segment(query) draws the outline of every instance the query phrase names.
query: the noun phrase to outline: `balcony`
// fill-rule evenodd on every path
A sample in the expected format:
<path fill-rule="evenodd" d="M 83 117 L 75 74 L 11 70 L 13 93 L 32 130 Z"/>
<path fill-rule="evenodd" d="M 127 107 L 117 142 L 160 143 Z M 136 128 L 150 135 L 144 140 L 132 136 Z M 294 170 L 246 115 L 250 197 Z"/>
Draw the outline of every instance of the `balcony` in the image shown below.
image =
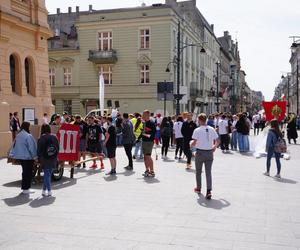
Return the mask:
<path fill-rule="evenodd" d="M 89 56 L 88 60 L 96 64 L 115 64 L 117 61 L 118 60 L 116 51 L 114 50 L 105 51 L 89 50 Z"/>

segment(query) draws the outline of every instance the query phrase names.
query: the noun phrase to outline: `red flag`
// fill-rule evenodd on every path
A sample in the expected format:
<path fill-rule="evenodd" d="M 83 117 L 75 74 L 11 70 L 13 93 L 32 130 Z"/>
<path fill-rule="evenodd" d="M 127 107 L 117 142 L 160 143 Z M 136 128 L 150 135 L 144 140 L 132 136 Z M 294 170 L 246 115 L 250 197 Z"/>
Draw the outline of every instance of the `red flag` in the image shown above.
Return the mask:
<path fill-rule="evenodd" d="M 62 124 L 62 125 L 59 130 L 58 129 L 57 135 L 59 142 L 60 148 L 58 158 L 61 161 L 77 161 L 79 157 L 79 151 L 80 131 L 80 127 L 77 125 L 66 124 Z"/>
<path fill-rule="evenodd" d="M 273 102 L 264 102 L 262 103 L 265 111 L 266 120 L 269 121 L 270 121 L 273 119 L 277 119 L 279 122 L 285 119 L 286 107 L 286 101 L 275 101 Z"/>

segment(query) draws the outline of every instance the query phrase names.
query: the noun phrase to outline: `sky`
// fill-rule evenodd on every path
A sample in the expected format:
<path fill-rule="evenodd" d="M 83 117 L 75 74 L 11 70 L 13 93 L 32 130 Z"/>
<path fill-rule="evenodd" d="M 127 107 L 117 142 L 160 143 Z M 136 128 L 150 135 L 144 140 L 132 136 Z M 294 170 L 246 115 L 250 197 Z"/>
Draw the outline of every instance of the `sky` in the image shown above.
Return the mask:
<path fill-rule="evenodd" d="M 214 24 L 216 37 L 222 36 L 224 31 L 228 29 L 234 40 L 238 39 L 242 69 L 247 73 L 246 80 L 251 89 L 264 92 L 266 100 L 271 100 L 274 94 L 274 90 L 280 80 L 282 74 L 290 71 L 290 47 L 293 41 L 289 36 L 300 36 L 300 1 L 298 0 L 227 0 L 197 0 L 197 7 L 201 12 L 210 24 Z M 74 11 L 76 6 L 80 6 L 80 10 L 87 10 L 89 4 L 93 4 L 93 9 L 105 9 L 140 6 L 144 1 L 148 6 L 154 3 L 164 3 L 165 0 L 71 0 L 45 0 L 49 13 L 56 13 L 56 8 L 60 8 L 62 12 L 67 12 L 69 5 Z"/>

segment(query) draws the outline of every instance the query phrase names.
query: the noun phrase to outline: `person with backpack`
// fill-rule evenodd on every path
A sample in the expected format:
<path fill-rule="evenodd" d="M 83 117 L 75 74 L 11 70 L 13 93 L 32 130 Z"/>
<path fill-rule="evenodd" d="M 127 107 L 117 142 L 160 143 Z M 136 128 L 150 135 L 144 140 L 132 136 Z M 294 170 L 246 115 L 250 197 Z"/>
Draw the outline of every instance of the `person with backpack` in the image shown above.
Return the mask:
<path fill-rule="evenodd" d="M 133 170 L 133 165 L 132 148 L 135 141 L 135 136 L 133 130 L 133 126 L 130 120 L 129 119 L 129 115 L 128 113 L 124 113 L 123 116 L 123 121 L 121 125 L 123 137 L 123 146 L 125 150 L 128 161 L 129 162 L 125 169 L 131 171 Z"/>
<path fill-rule="evenodd" d="M 169 147 L 171 135 L 172 135 L 172 128 L 170 123 L 167 117 L 164 117 L 161 123 L 160 128 L 162 143 L 161 151 L 162 159 L 167 159 L 167 155 Z"/>
<path fill-rule="evenodd" d="M 51 127 L 47 124 L 43 124 L 41 128 L 41 136 L 39 140 L 38 139 L 37 149 L 37 153 L 39 161 L 44 173 L 43 180 L 43 187 L 42 196 L 52 196 L 51 181 L 51 180 L 53 169 L 57 167 L 58 162 L 59 144 L 58 140 L 56 136 L 51 134 Z"/>
<path fill-rule="evenodd" d="M 270 177 L 271 158 L 272 160 L 273 155 L 275 156 L 277 169 L 277 174 L 274 176 L 277 178 L 281 178 L 281 164 L 280 160 L 281 154 L 280 149 L 278 149 L 278 143 L 281 143 L 282 140 L 284 144 L 282 132 L 280 131 L 279 124 L 278 120 L 274 119 L 270 122 L 271 127 L 268 132 L 266 146 L 267 158 L 266 165 L 267 171 L 263 174 Z"/>
<path fill-rule="evenodd" d="M 142 137 L 143 129 L 144 129 L 142 120 L 140 114 L 136 114 L 136 119 L 132 119 L 131 121 L 134 127 L 133 130 L 135 137 L 135 148 L 134 152 L 133 159 L 137 159 L 139 153 L 139 158 L 142 159 L 143 159 L 142 144 Z"/>

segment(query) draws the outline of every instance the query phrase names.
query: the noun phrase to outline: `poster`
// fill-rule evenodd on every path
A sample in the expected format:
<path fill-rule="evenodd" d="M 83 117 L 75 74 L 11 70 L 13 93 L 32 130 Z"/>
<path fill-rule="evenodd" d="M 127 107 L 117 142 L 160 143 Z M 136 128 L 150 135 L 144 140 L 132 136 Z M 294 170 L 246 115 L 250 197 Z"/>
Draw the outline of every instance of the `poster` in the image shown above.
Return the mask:
<path fill-rule="evenodd" d="M 33 108 L 23 108 L 23 121 L 27 121 L 28 122 L 32 125 L 34 125 L 35 119 L 35 109 Z"/>

